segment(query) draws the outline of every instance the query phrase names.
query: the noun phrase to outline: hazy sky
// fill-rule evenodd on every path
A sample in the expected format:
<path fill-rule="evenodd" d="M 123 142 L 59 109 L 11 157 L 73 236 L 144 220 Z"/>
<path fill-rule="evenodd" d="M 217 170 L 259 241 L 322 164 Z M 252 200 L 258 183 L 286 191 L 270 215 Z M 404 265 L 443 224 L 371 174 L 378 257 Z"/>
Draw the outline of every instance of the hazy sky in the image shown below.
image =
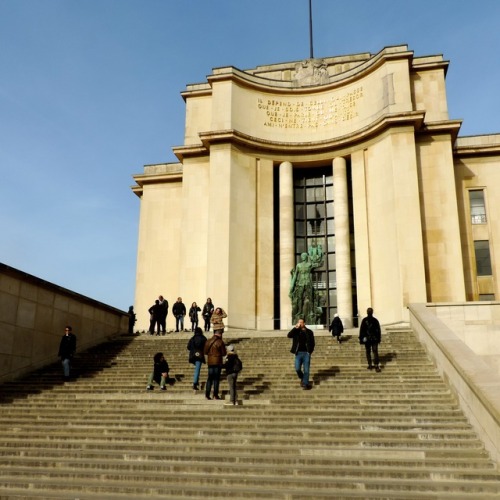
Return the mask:
<path fill-rule="evenodd" d="M 170 148 L 183 143 L 184 104 L 180 94 L 188 83 L 204 82 L 212 68 L 231 65 L 244 70 L 258 65 L 305 59 L 309 57 L 308 0 L 0 0 L 0 262 L 119 308 L 127 309 L 134 301 L 139 200 L 130 189 L 133 174 L 143 173 L 143 164 L 177 161 Z M 377 53 L 386 46 L 405 44 L 418 56 L 440 54 L 451 62 L 447 77 L 450 119 L 464 119 L 460 135 L 500 133 L 500 61 L 500 0 L 348 0 L 313 0 L 314 54 L 317 58 L 363 52 Z M 171 301 L 177 293 L 165 284 L 164 295 Z M 186 298 L 187 302 L 204 298 Z"/>

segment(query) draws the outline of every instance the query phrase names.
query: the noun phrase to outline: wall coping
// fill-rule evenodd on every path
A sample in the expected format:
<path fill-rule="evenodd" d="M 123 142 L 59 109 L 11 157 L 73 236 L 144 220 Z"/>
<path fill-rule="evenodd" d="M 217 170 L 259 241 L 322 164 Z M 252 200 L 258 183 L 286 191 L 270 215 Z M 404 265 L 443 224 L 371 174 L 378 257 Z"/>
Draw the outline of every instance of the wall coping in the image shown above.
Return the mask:
<path fill-rule="evenodd" d="M 114 312 L 120 314 L 127 314 L 127 312 L 91 298 L 65 288 L 14 268 L 0 262 L 0 275 L 2 274 L 7 275 L 25 282 L 27 282 L 45 289 L 53 291 L 101 309 Z"/>

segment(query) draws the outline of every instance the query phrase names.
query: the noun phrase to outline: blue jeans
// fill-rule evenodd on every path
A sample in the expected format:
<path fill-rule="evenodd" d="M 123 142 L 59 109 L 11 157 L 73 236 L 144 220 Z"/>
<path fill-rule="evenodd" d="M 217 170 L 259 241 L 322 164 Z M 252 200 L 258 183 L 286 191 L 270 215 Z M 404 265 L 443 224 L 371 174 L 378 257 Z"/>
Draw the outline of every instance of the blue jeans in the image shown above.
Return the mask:
<path fill-rule="evenodd" d="M 199 383 L 200 369 L 201 371 L 202 362 L 201 360 L 197 360 L 194 364 L 194 369 L 193 384 L 198 385 Z"/>
<path fill-rule="evenodd" d="M 208 367 L 208 377 L 205 390 L 206 397 L 210 397 L 211 390 L 213 384 L 213 392 L 214 396 L 218 396 L 219 392 L 220 376 L 221 376 L 222 366 L 218 365 L 212 365 Z"/>
<path fill-rule="evenodd" d="M 184 329 L 184 316 L 182 315 L 178 315 L 180 316 L 176 316 L 176 331 L 183 331 Z"/>
<path fill-rule="evenodd" d="M 71 361 L 69 358 L 66 358 L 61 360 L 63 368 L 64 377 L 68 378 L 70 377 L 70 373 Z"/>
<path fill-rule="evenodd" d="M 296 352 L 295 361 L 295 369 L 299 378 L 301 379 L 304 385 L 309 385 L 310 365 L 310 353 L 302 351 Z"/>

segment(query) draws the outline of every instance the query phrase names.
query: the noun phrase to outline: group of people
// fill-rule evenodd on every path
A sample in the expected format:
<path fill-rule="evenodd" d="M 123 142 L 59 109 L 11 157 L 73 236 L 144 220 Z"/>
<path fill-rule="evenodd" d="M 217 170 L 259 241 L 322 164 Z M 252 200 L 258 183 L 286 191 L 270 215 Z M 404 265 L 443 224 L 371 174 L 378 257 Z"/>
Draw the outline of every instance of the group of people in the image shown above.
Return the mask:
<path fill-rule="evenodd" d="M 230 393 L 230 400 L 228 404 L 238 405 L 236 385 L 238 374 L 242 369 L 242 363 L 233 345 L 226 346 L 222 338 L 225 326 L 223 320 L 228 316 L 220 306 L 214 309 L 211 300 L 207 299 L 210 318 L 209 323 L 205 325 L 205 332 L 210 331 L 210 322 L 213 327 L 213 336 L 208 340 L 199 326 L 193 328 L 194 335 L 189 339 L 187 346 L 189 353 L 188 362 L 194 365 L 193 390 L 198 392 L 201 366 L 206 363 L 208 367 L 208 376 L 205 388 L 205 399 L 221 399 L 219 393 L 222 370 L 225 369 Z M 295 369 L 302 389 L 310 390 L 310 372 L 311 356 L 315 347 L 314 333 L 306 326 L 304 318 L 300 318 L 287 335 L 292 341 L 291 353 L 295 355 Z M 381 341 L 381 329 L 379 321 L 373 315 L 373 310 L 370 306 L 361 323 L 359 331 L 359 342 L 364 346 L 369 370 L 381 371 L 379 359 L 378 346 Z M 61 359 L 64 380 L 70 380 L 71 362 L 76 350 L 76 337 L 72 331 L 72 327 L 67 325 L 60 342 L 58 355 Z M 165 390 L 168 380 L 169 366 L 162 352 L 157 352 L 153 359 L 153 369 L 148 378 L 147 390 L 153 390 L 153 380 L 159 384 L 161 390 Z M 329 329 L 339 344 L 344 330 L 340 319 L 336 313 Z M 161 295 L 156 302 L 165 301 Z M 177 302 L 182 301 L 180 297 Z"/>
<path fill-rule="evenodd" d="M 205 398 L 211 401 L 213 393 L 213 400 L 220 400 L 220 378 L 224 369 L 229 387 L 229 401 L 224 404 L 233 405 L 238 405 L 237 390 L 237 376 L 244 366 L 235 349 L 234 345 L 226 345 L 222 339 L 224 328 L 223 319 L 228 316 L 223 309 L 218 307 L 211 314 L 211 320 L 214 330 L 213 335 L 210 339 L 206 338 L 202 329 L 196 325 L 194 334 L 189 340 L 187 346 L 189 353 L 188 362 L 194 365 L 193 388 L 194 392 L 199 391 L 201 366 L 206 363 L 208 367 L 208 376 L 205 387 Z M 148 380 L 147 390 L 153 390 L 153 381 L 157 382 L 162 390 L 166 390 L 169 371 L 168 363 L 162 352 L 157 352 L 153 360 L 153 369 Z"/>
<path fill-rule="evenodd" d="M 199 312 L 204 320 L 204 329 L 206 332 L 210 331 L 211 321 L 215 309 L 211 298 L 207 298 L 205 305 L 201 309 L 195 301 L 188 310 L 183 302 L 182 297 L 178 297 L 176 301 L 173 305 L 171 311 L 175 319 L 175 332 L 190 331 L 194 332 L 199 325 Z M 169 303 L 161 294 L 153 305 L 148 310 L 150 317 L 149 335 L 165 335 L 167 332 L 166 327 L 166 323 L 169 310 Z M 191 323 L 191 330 L 185 329 L 184 320 L 187 314 Z M 129 318 L 133 309 L 131 305 L 132 311 L 129 308 Z"/>
<path fill-rule="evenodd" d="M 310 372 L 311 356 L 315 347 L 315 341 L 313 331 L 306 327 L 304 319 L 300 318 L 294 328 L 291 329 L 287 336 L 292 339 L 291 353 L 295 354 L 295 363 L 294 367 L 300 382 L 301 389 L 310 390 L 311 386 L 309 382 L 310 376 Z M 373 315 L 373 308 L 367 308 L 367 315 L 361 322 L 359 333 L 359 343 L 365 346 L 365 352 L 369 370 L 375 369 L 377 372 L 381 372 L 378 350 L 378 346 L 381 341 L 381 329 L 379 321 Z M 333 336 L 337 338 L 337 341 L 340 345 L 342 334 L 344 330 L 342 322 L 336 313 L 329 329 Z"/>

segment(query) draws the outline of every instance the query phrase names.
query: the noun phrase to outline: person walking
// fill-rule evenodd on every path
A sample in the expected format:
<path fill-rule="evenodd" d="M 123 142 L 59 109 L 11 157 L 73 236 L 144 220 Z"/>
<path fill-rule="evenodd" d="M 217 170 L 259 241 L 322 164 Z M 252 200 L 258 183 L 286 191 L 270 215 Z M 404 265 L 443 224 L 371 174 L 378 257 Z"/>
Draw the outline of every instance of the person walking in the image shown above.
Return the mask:
<path fill-rule="evenodd" d="M 201 310 L 195 301 L 194 303 L 193 301 L 192 305 L 189 310 L 189 315 L 191 323 L 191 330 L 193 333 L 198 326 L 198 314 Z"/>
<path fill-rule="evenodd" d="M 204 348 L 207 338 L 203 334 L 203 330 L 199 327 L 195 327 L 194 334 L 188 342 L 187 347 L 189 351 L 189 362 L 194 365 L 193 384 L 193 390 L 198 392 L 199 388 L 199 382 L 201 366 L 205 363 Z"/>
<path fill-rule="evenodd" d="M 72 327 L 68 325 L 65 328 L 65 332 L 61 339 L 58 352 L 58 356 L 60 357 L 63 370 L 63 376 L 64 380 L 70 380 L 71 368 L 71 363 L 73 358 L 76 351 L 76 336 L 72 332 Z"/>
<path fill-rule="evenodd" d="M 172 312 L 176 319 L 176 332 L 183 331 L 184 329 L 184 318 L 186 314 L 186 308 L 183 302 L 181 297 L 178 297 L 172 308 Z"/>
<path fill-rule="evenodd" d="M 361 322 L 359 334 L 359 340 L 360 344 L 364 344 L 366 352 L 366 357 L 368 364 L 367 370 L 368 369 L 372 370 L 374 367 L 377 372 L 381 372 L 379 361 L 378 345 L 381 343 L 381 330 L 379 321 L 373 315 L 373 310 L 371 307 L 367 309 L 367 315 Z M 373 364 L 372 361 L 372 352 L 373 354 Z"/>
<path fill-rule="evenodd" d="M 207 299 L 202 311 L 202 315 L 204 320 L 204 330 L 207 332 L 211 331 L 210 330 L 210 322 L 212 314 L 214 310 L 214 306 L 211 298 L 207 298 Z"/>
<path fill-rule="evenodd" d="M 222 337 L 223 330 L 217 329 L 214 333 L 213 337 L 206 342 L 204 348 L 204 353 L 207 357 L 208 373 L 208 377 L 205 390 L 205 395 L 206 399 L 210 400 L 211 391 L 213 385 L 213 399 L 220 400 L 219 392 L 220 378 L 223 364 L 223 360 L 227 353 Z"/>
<path fill-rule="evenodd" d="M 227 316 L 226 312 L 222 309 L 223 308 L 217 307 L 212 314 L 210 320 L 212 324 L 214 333 L 216 332 L 220 332 L 222 334 L 224 331 L 225 326 L 223 320 L 223 319 L 228 317 Z"/>
<path fill-rule="evenodd" d="M 305 390 L 311 389 L 311 385 L 309 384 L 311 356 L 315 347 L 315 341 L 313 332 L 306 327 L 304 319 L 300 318 L 294 328 L 288 333 L 287 337 L 292 339 L 291 353 L 295 354 L 295 370 L 301 382 L 301 387 Z"/>
<path fill-rule="evenodd" d="M 154 381 L 160 385 L 160 390 L 165 391 L 169 372 L 169 366 L 162 352 L 157 352 L 153 358 L 153 370 L 150 374 L 148 380 L 148 384 L 146 388 L 148 391 L 152 391 L 154 389 L 153 382 Z"/>
<path fill-rule="evenodd" d="M 243 365 L 238 355 L 235 350 L 234 345 L 230 344 L 227 348 L 227 358 L 224 366 L 226 373 L 227 381 L 229 386 L 230 396 L 229 402 L 223 403 L 226 405 L 238 405 L 237 392 L 237 379 L 239 372 L 243 369 Z"/>
<path fill-rule="evenodd" d="M 342 321 L 338 315 L 339 314 L 335 314 L 330 326 L 329 330 L 332 334 L 332 336 L 336 337 L 339 344 L 341 343 L 341 336 L 344 330 Z"/>

